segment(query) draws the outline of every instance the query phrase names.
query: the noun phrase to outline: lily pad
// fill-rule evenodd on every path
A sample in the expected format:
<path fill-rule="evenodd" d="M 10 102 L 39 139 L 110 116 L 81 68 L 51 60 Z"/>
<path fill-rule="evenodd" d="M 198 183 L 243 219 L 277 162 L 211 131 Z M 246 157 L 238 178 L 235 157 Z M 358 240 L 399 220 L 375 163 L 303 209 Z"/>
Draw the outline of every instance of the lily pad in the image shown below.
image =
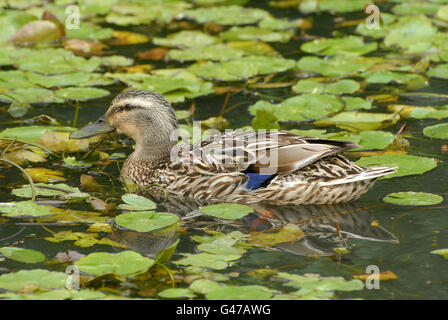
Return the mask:
<path fill-rule="evenodd" d="M 133 212 L 121 214 L 115 217 L 115 221 L 118 225 L 126 228 L 140 232 L 149 232 L 155 230 L 164 228 L 174 224 L 179 220 L 178 216 L 173 214 L 160 212 L 154 212 L 142 211 L 140 212 Z"/>
<path fill-rule="evenodd" d="M 335 56 L 328 59 L 324 59 L 312 56 L 305 56 L 298 61 L 297 66 L 304 71 L 320 73 L 325 76 L 333 77 L 340 76 L 356 75 L 356 74 L 367 70 L 377 63 L 379 63 L 379 58 L 350 57 L 340 56 Z"/>
<path fill-rule="evenodd" d="M 65 195 L 69 193 L 80 193 L 79 188 L 69 186 L 65 184 L 55 184 L 35 183 L 35 191 L 37 196 L 43 196 L 47 197 L 56 196 L 61 196 Z M 12 192 L 15 196 L 27 198 L 31 198 L 32 196 L 31 185 L 26 185 L 19 188 L 13 189 Z"/>
<path fill-rule="evenodd" d="M 233 41 L 242 40 L 240 41 L 249 40 L 255 40 L 267 42 L 287 42 L 291 39 L 295 32 L 289 30 L 285 31 L 274 31 L 270 29 L 265 29 L 253 26 L 247 26 L 245 27 L 233 27 L 226 31 L 220 34 L 221 39 L 229 41 Z"/>
<path fill-rule="evenodd" d="M 344 38 L 336 39 L 319 39 L 304 43 L 301 47 L 301 50 L 305 52 L 331 56 L 332 55 L 357 56 L 366 54 L 373 51 L 377 49 L 377 42 L 371 42 L 366 45 L 361 37 L 353 36 L 349 36 Z"/>
<path fill-rule="evenodd" d="M 378 156 L 364 157 L 356 162 L 359 165 L 368 167 L 369 166 L 380 167 L 384 166 L 393 168 L 394 167 L 398 168 L 397 172 L 382 177 L 382 179 L 391 179 L 389 178 L 404 176 L 418 174 L 422 174 L 436 167 L 437 163 L 434 158 L 422 157 L 411 155 L 376 155 Z"/>
<path fill-rule="evenodd" d="M 0 277 L 0 288 L 5 289 L 11 291 L 18 291 L 27 288 L 32 288 L 51 289 L 60 288 L 65 286 L 68 275 L 64 273 L 60 272 L 55 272 L 46 270 L 38 269 L 32 270 L 22 270 L 14 273 L 10 273 L 4 274 Z"/>
<path fill-rule="evenodd" d="M 156 204 L 152 201 L 142 196 L 137 195 L 128 193 L 129 194 L 126 194 L 121 197 L 122 199 L 126 204 L 119 205 L 119 208 L 126 210 L 133 211 L 139 211 L 152 210 L 156 208 Z"/>
<path fill-rule="evenodd" d="M 254 210 L 248 206 L 240 204 L 232 203 L 224 203 L 222 204 L 218 204 L 205 206 L 200 208 L 201 213 L 223 219 L 239 219 L 252 212 Z"/>
<path fill-rule="evenodd" d="M 429 193 L 421 192 L 414 192 L 410 191 L 408 192 L 400 192 L 388 194 L 383 200 L 384 202 L 401 205 L 411 205 L 415 206 L 434 205 L 443 202 L 443 197 L 438 195 Z"/>
<path fill-rule="evenodd" d="M 433 254 L 437 254 L 442 256 L 446 259 L 448 260 L 448 249 L 446 248 L 444 249 L 440 249 L 432 251 L 430 252 Z"/>
<path fill-rule="evenodd" d="M 40 252 L 35 250 L 15 247 L 0 247 L 0 253 L 6 257 L 6 258 L 21 262 L 28 263 L 37 263 L 41 262 L 45 260 L 45 256 Z"/>
<path fill-rule="evenodd" d="M 119 253 L 114 254 L 103 252 L 95 252 L 88 255 L 75 262 L 75 264 L 81 271 L 98 276 L 109 273 L 115 273 L 124 276 L 132 276 L 146 272 L 154 264 L 153 260 L 143 256 L 136 252 L 132 251 L 123 251 Z"/>
<path fill-rule="evenodd" d="M 274 291 L 266 287 L 257 285 L 250 285 L 246 286 L 228 286 L 217 288 L 206 293 L 206 298 L 209 300 L 266 300 L 271 298 L 274 292 Z"/>
<path fill-rule="evenodd" d="M 158 293 L 159 296 L 163 298 L 189 298 L 193 298 L 197 295 L 191 290 L 187 288 L 170 288 L 162 291 Z"/>
<path fill-rule="evenodd" d="M 239 6 L 231 5 L 233 6 L 222 6 L 206 8 L 199 8 L 192 10 L 188 10 L 183 14 L 188 18 L 193 19 L 200 23 L 212 22 L 216 24 L 225 25 L 229 25 L 250 24 L 255 23 L 269 16 L 268 12 L 264 10 L 256 8 L 247 8 Z"/>
<path fill-rule="evenodd" d="M 438 124 L 426 127 L 423 130 L 424 135 L 425 135 L 431 138 L 444 139 L 448 139 L 448 123 L 442 123 Z"/>
<path fill-rule="evenodd" d="M 185 254 L 184 253 L 185 257 L 179 260 L 173 262 L 173 263 L 182 265 L 198 267 L 204 267 L 211 268 L 217 270 L 222 270 L 228 267 L 229 262 L 238 259 L 241 255 L 218 255 L 206 253 L 200 253 L 198 254 Z"/>
<path fill-rule="evenodd" d="M 359 90 L 360 86 L 358 82 L 353 80 L 348 79 L 340 80 L 335 82 L 329 83 L 324 83 L 316 81 L 312 79 L 305 79 L 300 81 L 292 87 L 293 91 L 300 93 L 310 93 L 317 94 L 315 93 L 345 94 L 350 94 L 354 93 Z"/>
<path fill-rule="evenodd" d="M 0 132 L 0 138 L 15 138 L 32 142 L 36 142 L 44 135 L 47 130 L 62 131 L 69 132 L 76 131 L 76 128 L 60 126 L 20 126 L 18 127 L 8 128 Z"/>
<path fill-rule="evenodd" d="M 315 121 L 315 125 L 321 125 L 326 126 L 331 125 L 335 125 L 343 129 L 346 129 L 354 131 L 363 130 L 375 130 L 380 128 L 384 126 L 391 125 L 397 122 L 400 117 L 396 114 L 380 113 L 356 112 L 342 112 L 330 118 Z"/>
<path fill-rule="evenodd" d="M 196 47 L 205 46 L 213 44 L 217 42 L 217 38 L 207 34 L 200 31 L 180 31 L 180 32 L 172 34 L 162 38 L 156 37 L 152 39 L 153 43 L 160 46 L 175 47 L 190 47 L 194 48 Z"/>
<path fill-rule="evenodd" d="M 50 206 L 38 205 L 31 201 L 22 201 L 20 202 L 6 202 L 0 203 L 0 212 L 4 214 L 9 217 L 24 217 L 22 218 L 31 217 L 41 217 L 46 216 L 53 215 L 57 213 L 54 208 Z"/>
<path fill-rule="evenodd" d="M 64 99 L 75 100 L 80 100 L 84 101 L 87 100 L 100 98 L 106 96 L 110 94 L 110 92 L 106 90 L 98 88 L 94 88 L 88 87 L 84 88 L 78 87 L 69 87 L 65 88 L 59 89 L 55 91 L 56 96 Z"/>

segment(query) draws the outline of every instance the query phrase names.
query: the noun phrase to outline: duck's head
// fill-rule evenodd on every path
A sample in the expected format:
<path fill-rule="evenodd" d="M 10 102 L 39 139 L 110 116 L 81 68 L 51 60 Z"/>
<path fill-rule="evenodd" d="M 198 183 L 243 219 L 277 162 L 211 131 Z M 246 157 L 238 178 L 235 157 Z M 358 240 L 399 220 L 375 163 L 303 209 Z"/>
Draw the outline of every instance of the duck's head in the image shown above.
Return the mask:
<path fill-rule="evenodd" d="M 135 156 L 149 160 L 160 158 L 169 155 L 172 146 L 176 144 L 176 141 L 171 141 L 170 137 L 177 128 L 177 120 L 173 109 L 168 101 L 161 95 L 152 91 L 140 90 L 130 90 L 120 94 L 113 99 L 106 113 L 93 123 L 86 126 L 71 134 L 70 138 L 77 139 L 87 138 L 93 136 L 114 131 L 121 134 L 125 134 L 136 142 L 136 147 Z"/>

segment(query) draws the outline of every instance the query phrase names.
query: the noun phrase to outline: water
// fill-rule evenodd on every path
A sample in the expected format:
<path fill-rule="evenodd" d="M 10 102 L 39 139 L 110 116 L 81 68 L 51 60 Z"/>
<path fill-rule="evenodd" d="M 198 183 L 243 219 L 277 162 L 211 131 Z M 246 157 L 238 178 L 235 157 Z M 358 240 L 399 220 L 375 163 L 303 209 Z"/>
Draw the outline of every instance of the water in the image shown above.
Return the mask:
<path fill-rule="evenodd" d="M 381 272 L 389 270 L 394 272 L 400 279 L 380 282 L 380 288 L 346 293 L 337 293 L 340 298 L 390 299 L 446 299 L 448 291 L 447 263 L 440 255 L 430 254 L 432 250 L 448 247 L 448 208 L 445 202 L 437 206 L 427 207 L 396 206 L 383 203 L 382 199 L 387 193 L 412 190 L 447 195 L 448 155 L 440 150 L 445 141 L 425 138 L 421 132 L 424 127 L 437 123 L 437 120 L 426 119 L 422 120 L 406 120 L 407 130 L 411 144 L 409 154 L 433 157 L 440 160 L 436 168 L 424 174 L 378 181 L 372 190 L 355 202 L 346 205 L 315 207 L 277 208 L 275 219 L 267 220 L 253 215 L 229 225 L 219 225 L 213 220 L 202 217 L 186 220 L 185 232 L 181 234 L 151 235 L 130 231 L 116 230 L 107 236 L 113 240 L 128 245 L 129 249 L 151 256 L 180 238 L 176 252 L 195 252 L 197 243 L 191 240 L 190 235 L 203 234 L 200 228 L 223 231 L 241 230 L 247 233 L 265 229 L 276 224 L 295 222 L 305 231 L 306 237 L 300 241 L 279 246 L 274 250 L 252 249 L 225 272 L 237 272 L 241 275 L 235 282 L 241 284 L 260 284 L 273 288 L 269 280 L 257 279 L 247 276 L 246 272 L 260 268 L 272 268 L 293 274 L 318 273 L 325 276 L 342 276 L 349 280 L 355 274 L 365 274 L 367 266 L 376 265 Z M 70 249 L 86 254 L 96 251 L 118 251 L 108 246 L 97 245 L 91 248 L 74 247 L 71 241 L 53 243 L 42 239 L 50 233 L 32 221 L 17 220 L 0 217 L 0 247 L 12 244 L 41 251 L 49 258 Z M 250 124 L 251 118 L 246 108 L 255 102 L 258 98 L 243 92 L 231 96 L 228 106 L 243 102 L 240 106 L 225 114 L 233 129 Z M 94 120 L 104 113 L 113 95 L 121 91 L 123 87 L 117 86 L 108 89 L 112 91 L 112 96 L 81 104 L 78 123 L 82 125 Z M 70 124 L 74 117 L 74 108 L 67 104 L 35 106 L 27 117 L 47 114 L 64 124 Z M 211 96 L 196 99 L 195 120 L 202 120 L 218 114 L 226 96 Z M 0 190 L 0 201 L 18 200 L 9 192 L 12 188 L 25 183 L 14 168 L 1 168 L 2 186 Z M 328 36 L 334 31 L 331 16 L 323 14 L 314 20 L 314 27 L 310 34 Z M 87 170 L 69 170 L 63 167 L 57 159 L 51 159 L 52 167 L 65 172 L 68 185 L 77 186 L 81 175 Z M 7 260 L 0 263 L 0 273 L 35 268 L 36 266 Z M 301 42 L 274 46 L 288 58 L 301 58 L 297 52 Z M 151 43 L 135 46 L 114 47 L 117 53 L 131 57 L 137 52 L 151 48 Z M 270 8 L 257 1 L 253 1 L 247 6 L 258 6 L 271 11 L 277 16 L 299 17 L 296 10 L 281 10 Z M 446 81 L 431 81 L 430 86 L 421 91 L 448 94 Z M 68 227 L 47 225 L 54 232 L 65 230 L 85 231 L 87 227 L 82 225 Z M 189 212 L 196 206 L 183 203 L 187 208 L 180 208 L 180 204 L 170 203 L 170 212 Z M 351 246 L 351 253 L 343 256 L 332 255 L 333 249 L 345 245 Z M 261 91 L 275 97 L 284 97 L 286 88 Z M 396 103 L 426 105 L 437 102 L 423 100 L 403 100 Z M 11 126 L 9 117 L 2 116 L 1 129 Z M 309 128 L 308 124 L 286 124 L 285 128 Z M 99 176 L 98 182 L 109 187 L 105 190 L 112 193 L 108 180 Z M 117 177 L 118 171 L 114 164 L 104 169 Z M 65 270 L 62 266 L 41 265 L 40 267 L 61 271 Z M 110 195 L 117 198 L 123 192 L 118 181 L 114 181 L 118 194 Z M 188 109 L 190 102 L 175 105 L 177 110 Z M 386 130 L 396 133 L 403 121 Z M 136 27 L 126 29 L 143 33 L 147 28 Z M 86 205 L 78 205 L 77 209 L 91 209 Z M 121 149 L 129 155 L 131 147 Z M 140 296 L 134 291 L 132 296 Z"/>

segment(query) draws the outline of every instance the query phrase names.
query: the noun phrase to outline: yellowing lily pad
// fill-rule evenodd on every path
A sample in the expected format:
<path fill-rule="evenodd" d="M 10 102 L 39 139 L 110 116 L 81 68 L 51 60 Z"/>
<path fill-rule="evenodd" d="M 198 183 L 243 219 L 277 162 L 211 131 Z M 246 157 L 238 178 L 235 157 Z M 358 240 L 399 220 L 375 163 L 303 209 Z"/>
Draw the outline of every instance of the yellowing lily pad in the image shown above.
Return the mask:
<path fill-rule="evenodd" d="M 240 204 L 232 203 L 221 203 L 223 204 L 218 204 L 205 206 L 200 208 L 201 213 L 223 219 L 239 219 L 252 212 L 254 210 L 248 206 Z"/>

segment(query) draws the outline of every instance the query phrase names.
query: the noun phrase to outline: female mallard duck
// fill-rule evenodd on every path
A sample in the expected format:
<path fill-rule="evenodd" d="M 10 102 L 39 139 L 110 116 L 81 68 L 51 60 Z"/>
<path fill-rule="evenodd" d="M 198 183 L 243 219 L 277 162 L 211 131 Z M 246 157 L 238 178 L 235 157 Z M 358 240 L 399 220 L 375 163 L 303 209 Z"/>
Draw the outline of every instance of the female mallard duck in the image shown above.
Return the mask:
<path fill-rule="evenodd" d="M 142 188 L 155 184 L 163 187 L 168 194 L 204 200 L 249 203 L 266 201 L 277 204 L 317 204 L 345 202 L 356 199 L 369 190 L 378 177 L 395 172 L 393 168 L 362 168 L 339 154 L 343 151 L 359 147 L 356 143 L 300 136 L 292 133 L 273 131 L 261 135 L 253 131 L 234 131 L 230 133 L 213 135 L 193 144 L 178 144 L 177 125 L 176 116 L 169 102 L 161 95 L 154 92 L 142 90 L 131 90 L 120 94 L 114 98 L 105 115 L 93 123 L 72 134 L 71 138 L 84 138 L 113 131 L 127 135 L 136 142 L 135 150 L 124 163 L 121 175 Z"/>

